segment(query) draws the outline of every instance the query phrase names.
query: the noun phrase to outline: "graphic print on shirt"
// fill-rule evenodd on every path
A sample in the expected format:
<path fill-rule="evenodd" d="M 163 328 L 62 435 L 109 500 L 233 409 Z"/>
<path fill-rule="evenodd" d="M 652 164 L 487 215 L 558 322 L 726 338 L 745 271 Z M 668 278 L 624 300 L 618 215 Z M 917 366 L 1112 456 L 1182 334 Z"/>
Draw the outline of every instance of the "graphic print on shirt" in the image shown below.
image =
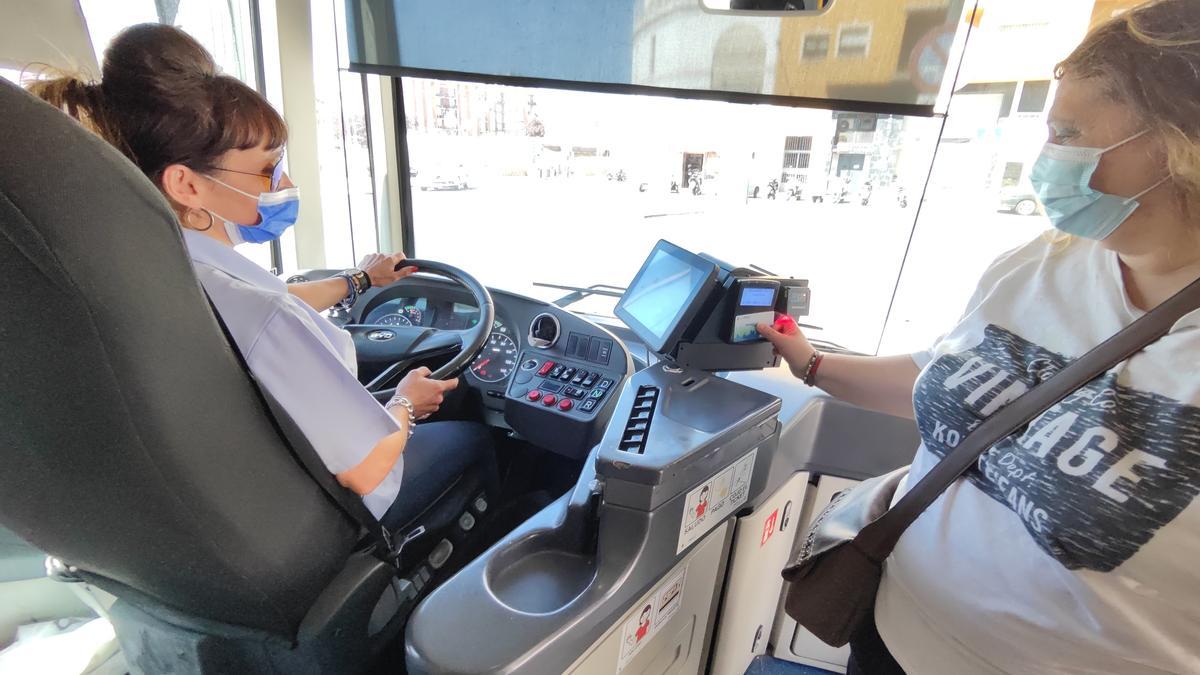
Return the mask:
<path fill-rule="evenodd" d="M 1022 429 L 988 449 L 964 476 L 976 487 L 1017 514 L 1040 547 L 1068 569 L 1085 569 L 1107 572 L 1121 565 L 1188 506 L 1200 491 L 1200 409 L 1154 393 L 1135 390 L 1116 383 L 1117 376 L 1111 372 L 1091 381 Z M 1054 375 L 1071 361 L 999 327 L 988 324 L 981 344 L 964 352 L 940 356 L 920 375 L 914 395 L 919 430 L 926 447 L 939 458 L 945 457 L 980 422 L 1036 384 Z"/>

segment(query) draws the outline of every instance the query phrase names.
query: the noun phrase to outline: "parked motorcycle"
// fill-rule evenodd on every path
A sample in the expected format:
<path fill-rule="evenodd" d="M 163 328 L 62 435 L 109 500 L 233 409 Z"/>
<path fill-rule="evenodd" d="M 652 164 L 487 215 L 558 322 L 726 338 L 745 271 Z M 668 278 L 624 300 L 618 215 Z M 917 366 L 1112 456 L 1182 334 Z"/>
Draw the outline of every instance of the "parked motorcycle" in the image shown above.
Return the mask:
<path fill-rule="evenodd" d="M 776 179 L 772 179 L 767 183 L 768 188 L 767 199 L 773 200 L 777 198 L 776 197 L 779 187 L 779 181 Z"/>

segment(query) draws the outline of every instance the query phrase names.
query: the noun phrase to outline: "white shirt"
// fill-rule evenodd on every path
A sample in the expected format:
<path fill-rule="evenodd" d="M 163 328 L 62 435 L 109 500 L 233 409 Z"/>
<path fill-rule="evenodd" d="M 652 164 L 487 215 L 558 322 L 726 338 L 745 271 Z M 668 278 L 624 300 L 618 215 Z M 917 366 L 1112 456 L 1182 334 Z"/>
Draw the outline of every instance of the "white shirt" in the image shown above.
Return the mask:
<path fill-rule="evenodd" d="M 227 246 L 200 233 L 184 230 L 184 238 L 199 278 L 228 327 L 253 374 L 291 416 L 333 475 L 356 467 L 383 438 L 400 430 L 399 424 L 356 380 L 357 362 L 352 338 L 287 290 L 285 283 Z M 401 485 L 403 462 L 401 457 L 377 488 L 363 498 L 366 507 L 377 517 L 381 517 L 395 500 Z"/>
<path fill-rule="evenodd" d="M 1170 334 L 1047 411 L 1025 430 L 998 443 L 909 527 L 888 562 L 875 609 L 879 632 L 899 663 L 914 674 L 1027 673 L 1200 673 L 1200 504 L 1195 503 L 1200 481 L 1200 323 L 1195 312 L 1179 321 Z M 915 388 L 914 404 L 922 440 L 906 484 L 912 485 L 986 416 L 1143 314 L 1128 301 L 1116 255 L 1091 241 L 1076 240 L 1065 249 L 1041 238 L 998 259 L 984 276 L 960 324 L 927 354 L 914 356 L 924 368 Z"/>

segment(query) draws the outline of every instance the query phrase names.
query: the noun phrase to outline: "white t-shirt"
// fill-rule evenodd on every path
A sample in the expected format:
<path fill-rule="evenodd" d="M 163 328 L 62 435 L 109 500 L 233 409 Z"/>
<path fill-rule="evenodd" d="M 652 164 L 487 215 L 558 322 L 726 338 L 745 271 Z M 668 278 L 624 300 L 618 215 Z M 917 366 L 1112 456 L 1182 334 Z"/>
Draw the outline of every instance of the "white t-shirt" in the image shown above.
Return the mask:
<path fill-rule="evenodd" d="M 1200 483 L 1200 316 L 1195 312 L 1178 322 L 1171 333 L 1046 412 L 1025 429 L 994 446 L 909 527 L 888 562 L 875 609 L 879 632 L 897 660 L 909 673 L 1200 673 L 1200 504 L 1194 503 Z M 928 353 L 913 356 L 923 368 L 914 390 L 914 404 L 922 440 L 906 484 L 912 485 L 986 416 L 1143 314 L 1128 301 L 1116 255 L 1089 241 L 1077 240 L 1064 248 L 1040 238 L 998 259 L 986 272 L 960 324 Z"/>
<path fill-rule="evenodd" d="M 357 466 L 383 438 L 400 430 L 397 422 L 356 380 L 357 361 L 353 338 L 288 291 L 286 284 L 227 246 L 201 234 L 184 229 L 184 236 L 197 276 L 217 308 L 256 379 L 290 415 L 331 472 L 337 474 Z M 377 518 L 384 514 L 398 495 L 403 473 L 403 458 L 399 458 L 390 472 L 373 491 L 362 498 L 366 506 Z"/>

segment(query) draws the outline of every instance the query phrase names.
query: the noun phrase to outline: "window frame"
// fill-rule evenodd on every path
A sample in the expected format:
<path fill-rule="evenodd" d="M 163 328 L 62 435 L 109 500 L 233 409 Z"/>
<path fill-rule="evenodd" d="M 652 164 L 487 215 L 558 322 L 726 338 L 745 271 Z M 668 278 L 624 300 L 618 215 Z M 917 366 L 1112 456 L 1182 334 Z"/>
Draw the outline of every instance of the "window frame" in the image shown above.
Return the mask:
<path fill-rule="evenodd" d="M 266 68 L 265 55 L 263 50 L 262 11 L 260 0 L 247 0 L 249 6 L 251 49 L 255 79 L 255 87 L 259 94 L 267 99 Z M 270 259 L 272 268 L 270 273 L 277 275 L 283 271 L 283 253 L 281 241 L 277 238 L 269 241 Z"/>

